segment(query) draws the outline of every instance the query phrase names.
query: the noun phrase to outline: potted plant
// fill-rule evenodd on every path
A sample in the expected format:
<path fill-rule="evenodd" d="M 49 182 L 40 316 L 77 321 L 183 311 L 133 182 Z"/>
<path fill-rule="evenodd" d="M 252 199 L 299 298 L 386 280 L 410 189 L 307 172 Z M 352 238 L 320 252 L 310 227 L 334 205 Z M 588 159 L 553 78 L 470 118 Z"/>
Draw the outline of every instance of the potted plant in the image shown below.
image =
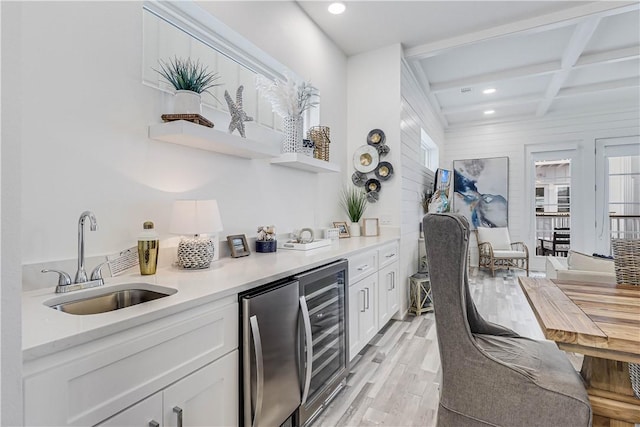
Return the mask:
<path fill-rule="evenodd" d="M 201 94 L 206 92 L 213 96 L 217 102 L 217 98 L 208 90 L 221 84 L 216 82 L 220 77 L 217 73 L 209 71 L 207 66 L 200 63 L 199 60 L 194 61 L 189 58 L 185 59 L 174 57 L 167 62 L 160 60 L 160 70 L 154 69 L 158 73 L 173 86 L 176 90 L 174 112 L 177 114 L 201 114 Z"/>
<path fill-rule="evenodd" d="M 367 201 L 366 194 L 363 189 L 351 186 L 353 187 L 343 188 L 341 195 L 340 205 L 344 208 L 351 223 L 350 228 L 350 236 L 361 236 L 359 222 L 362 217 L 367 206 Z"/>

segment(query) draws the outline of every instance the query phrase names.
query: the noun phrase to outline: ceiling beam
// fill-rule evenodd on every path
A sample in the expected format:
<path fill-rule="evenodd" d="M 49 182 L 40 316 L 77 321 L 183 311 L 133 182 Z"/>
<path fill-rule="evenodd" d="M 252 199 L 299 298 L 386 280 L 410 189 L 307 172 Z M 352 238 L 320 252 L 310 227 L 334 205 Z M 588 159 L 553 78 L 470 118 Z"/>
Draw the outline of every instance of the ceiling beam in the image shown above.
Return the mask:
<path fill-rule="evenodd" d="M 496 83 L 500 81 L 532 77 L 550 74 L 561 71 L 561 63 L 557 61 L 543 63 L 502 70 L 490 73 L 482 74 L 465 78 L 435 83 L 431 83 L 431 92 L 436 94 L 453 90 L 457 91 L 464 87 L 471 87 Z M 581 68 L 608 63 L 618 62 L 640 58 L 640 47 L 639 45 L 626 48 L 613 50 L 580 56 L 574 67 L 575 68 Z"/>
<path fill-rule="evenodd" d="M 556 98 L 575 96 L 599 92 L 629 88 L 640 87 L 640 79 L 636 77 L 631 78 L 621 79 L 601 83 L 597 83 L 577 86 L 564 88 L 559 91 Z"/>
<path fill-rule="evenodd" d="M 587 4 L 531 18 L 493 27 L 487 29 L 405 49 L 405 57 L 412 61 L 439 55 L 449 50 L 483 41 L 509 36 L 529 34 L 541 32 L 576 24 L 589 16 L 606 17 L 628 12 L 640 8 L 640 3 L 636 1 L 624 2 L 594 1 Z"/>
<path fill-rule="evenodd" d="M 573 67 L 577 62 L 595 31 L 601 19 L 601 16 L 594 16 L 577 25 L 567 46 L 566 47 L 561 60 L 561 71 L 554 74 L 547 88 L 544 98 L 538 107 L 536 114 L 539 117 L 544 115 L 548 110 L 556 96 L 568 77 Z"/>

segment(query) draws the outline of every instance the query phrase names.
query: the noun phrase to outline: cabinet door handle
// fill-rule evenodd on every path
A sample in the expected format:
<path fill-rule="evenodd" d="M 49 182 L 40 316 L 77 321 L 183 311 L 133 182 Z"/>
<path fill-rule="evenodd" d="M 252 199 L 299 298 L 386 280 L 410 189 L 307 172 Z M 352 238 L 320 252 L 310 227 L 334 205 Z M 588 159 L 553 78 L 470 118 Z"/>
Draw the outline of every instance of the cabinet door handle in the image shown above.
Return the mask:
<path fill-rule="evenodd" d="M 312 373 L 313 353 L 313 346 L 311 324 L 308 308 L 305 296 L 301 296 L 299 299 L 305 331 L 306 362 L 306 367 L 305 378 L 302 397 L 301 401 L 301 405 L 305 405 L 308 397 Z"/>
<path fill-rule="evenodd" d="M 395 283 L 396 272 L 394 271 L 390 272 L 392 273 L 392 290 L 395 289 L 396 286 Z"/>
<path fill-rule="evenodd" d="M 255 315 L 250 317 L 250 325 L 251 329 L 255 355 L 256 365 L 256 399 L 255 412 L 252 420 L 246 420 L 245 423 L 253 427 L 256 427 L 261 416 L 262 405 L 263 401 L 264 385 L 263 356 L 261 338 L 257 318 Z"/>
<path fill-rule="evenodd" d="M 389 272 L 388 275 L 389 280 L 388 282 L 388 286 L 387 290 L 389 291 L 393 290 L 393 272 Z"/>
<path fill-rule="evenodd" d="M 176 406 L 173 408 L 173 412 L 177 415 L 177 427 L 182 427 L 183 425 L 183 412 L 182 408 Z"/>
<path fill-rule="evenodd" d="M 386 255 L 386 258 L 391 258 L 396 256 L 396 255 L 395 253 L 391 253 L 391 254 Z"/>
<path fill-rule="evenodd" d="M 369 297 L 369 288 L 367 287 L 365 287 L 366 293 L 366 309 L 368 310 L 370 307 L 369 302 L 370 304 Z"/>
<path fill-rule="evenodd" d="M 369 268 L 369 265 L 367 264 L 366 264 L 362 265 L 362 266 L 358 268 L 358 271 L 363 271 Z"/>
<path fill-rule="evenodd" d="M 150 422 L 149 420 L 148 427 L 159 427 L 159 423 L 157 421 L 153 420 L 151 420 Z"/>
<path fill-rule="evenodd" d="M 366 292 L 363 288 L 360 292 L 364 293 L 363 294 L 363 308 L 359 311 L 364 312 L 366 311 Z"/>

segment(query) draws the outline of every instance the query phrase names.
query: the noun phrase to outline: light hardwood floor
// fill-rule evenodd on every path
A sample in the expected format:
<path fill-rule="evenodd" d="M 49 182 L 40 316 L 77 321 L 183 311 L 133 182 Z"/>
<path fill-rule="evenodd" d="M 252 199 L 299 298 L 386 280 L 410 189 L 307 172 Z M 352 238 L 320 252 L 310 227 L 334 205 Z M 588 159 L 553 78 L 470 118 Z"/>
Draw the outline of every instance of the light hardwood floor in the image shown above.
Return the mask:
<path fill-rule="evenodd" d="M 391 320 L 380 332 L 353 360 L 346 386 L 336 397 L 330 405 L 314 422 L 312 427 L 357 426 L 384 425 L 389 426 L 435 426 L 439 395 L 440 361 L 437 345 L 434 314 L 428 313 L 417 317 L 410 315 L 403 320 Z M 545 339 L 517 281 L 517 275 L 523 273 L 511 271 L 496 272 L 496 278 L 473 267 L 470 274 L 470 291 L 478 309 L 485 319 L 509 327 L 522 335 L 536 339 Z M 542 273 L 531 272 L 531 276 L 544 277 Z M 579 366 L 580 360 L 574 360 L 575 365 Z"/>

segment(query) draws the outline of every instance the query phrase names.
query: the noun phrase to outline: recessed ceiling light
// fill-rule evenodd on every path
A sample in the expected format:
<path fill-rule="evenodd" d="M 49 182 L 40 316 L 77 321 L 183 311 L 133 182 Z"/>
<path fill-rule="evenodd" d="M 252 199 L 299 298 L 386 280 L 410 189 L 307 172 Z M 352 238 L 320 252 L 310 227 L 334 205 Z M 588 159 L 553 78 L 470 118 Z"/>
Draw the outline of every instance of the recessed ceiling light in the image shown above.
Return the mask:
<path fill-rule="evenodd" d="M 344 3 L 340 2 L 332 2 L 328 7 L 328 11 L 331 13 L 335 15 L 342 14 L 346 9 L 346 7 Z"/>
<path fill-rule="evenodd" d="M 484 112 L 485 115 L 490 115 L 495 113 L 495 110 L 487 110 L 485 111 Z"/>
<path fill-rule="evenodd" d="M 492 94 L 496 92 L 496 89 L 494 88 L 488 88 L 484 90 L 483 89 L 483 94 Z"/>

